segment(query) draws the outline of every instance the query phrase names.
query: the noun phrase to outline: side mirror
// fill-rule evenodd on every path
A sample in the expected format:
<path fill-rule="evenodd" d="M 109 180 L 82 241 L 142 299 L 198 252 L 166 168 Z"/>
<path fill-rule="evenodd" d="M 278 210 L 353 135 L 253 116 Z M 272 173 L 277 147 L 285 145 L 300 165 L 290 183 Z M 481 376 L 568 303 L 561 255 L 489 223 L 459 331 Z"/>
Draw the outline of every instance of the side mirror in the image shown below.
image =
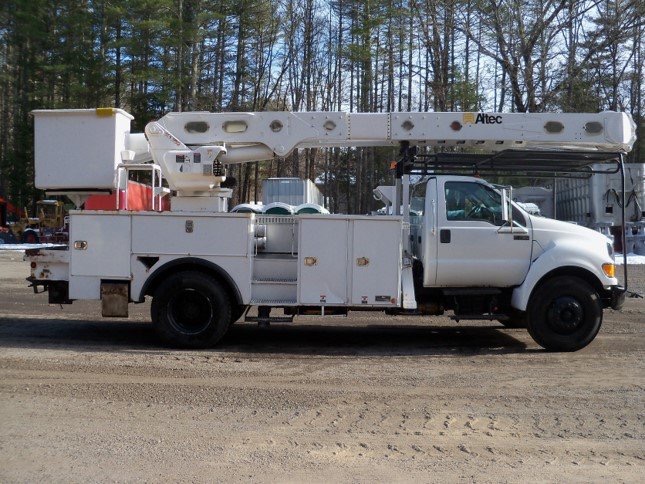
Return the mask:
<path fill-rule="evenodd" d="M 509 200 L 507 189 L 502 187 L 501 192 L 501 201 L 502 217 L 502 221 L 505 222 L 509 222 L 510 220 L 508 198 Z"/>

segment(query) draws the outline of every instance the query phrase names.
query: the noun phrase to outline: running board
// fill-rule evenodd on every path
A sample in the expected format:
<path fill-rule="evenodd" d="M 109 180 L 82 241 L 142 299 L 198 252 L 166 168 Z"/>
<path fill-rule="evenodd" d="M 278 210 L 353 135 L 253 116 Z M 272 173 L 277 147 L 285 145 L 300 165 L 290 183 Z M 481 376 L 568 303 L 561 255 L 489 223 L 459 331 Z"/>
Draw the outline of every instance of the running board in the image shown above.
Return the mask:
<path fill-rule="evenodd" d="M 245 318 L 245 322 L 271 323 L 276 322 L 285 323 L 289 323 L 293 322 L 294 316 L 270 317 L 265 317 L 247 316 Z"/>
<path fill-rule="evenodd" d="M 442 289 L 443 294 L 447 296 L 464 296 L 487 295 L 497 295 L 502 293 L 501 289 L 495 288 L 449 288 L 445 289 Z"/>
<path fill-rule="evenodd" d="M 489 321 L 498 320 L 507 320 L 509 319 L 508 315 L 504 314 L 496 314 L 491 313 L 487 314 L 477 314 L 457 315 L 453 315 L 449 318 L 458 322 L 461 320 L 491 320 Z"/>

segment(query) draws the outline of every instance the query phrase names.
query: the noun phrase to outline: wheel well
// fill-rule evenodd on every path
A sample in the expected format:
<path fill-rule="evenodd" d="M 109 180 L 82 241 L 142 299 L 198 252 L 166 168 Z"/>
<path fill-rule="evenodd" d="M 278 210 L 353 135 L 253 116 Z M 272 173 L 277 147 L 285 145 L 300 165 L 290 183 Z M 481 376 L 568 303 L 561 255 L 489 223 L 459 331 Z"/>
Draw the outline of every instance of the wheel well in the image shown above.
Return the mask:
<path fill-rule="evenodd" d="M 232 300 L 237 304 L 242 304 L 242 298 L 238 288 L 234 281 L 228 273 L 218 265 L 206 260 L 195 258 L 181 258 L 168 262 L 154 272 L 146 281 L 141 292 L 142 298 L 146 295 L 152 296 L 159 285 L 169 274 L 173 274 L 182 271 L 193 271 L 203 273 L 212 277 L 222 284 L 229 293 Z"/>
<path fill-rule="evenodd" d="M 573 266 L 567 266 L 563 267 L 559 267 L 544 275 L 534 287 L 530 297 L 532 297 L 538 287 L 539 287 L 547 281 L 555 277 L 564 276 L 572 276 L 580 278 L 588 283 L 596 290 L 599 295 L 603 295 L 604 289 L 599 279 L 591 272 L 585 269 Z"/>

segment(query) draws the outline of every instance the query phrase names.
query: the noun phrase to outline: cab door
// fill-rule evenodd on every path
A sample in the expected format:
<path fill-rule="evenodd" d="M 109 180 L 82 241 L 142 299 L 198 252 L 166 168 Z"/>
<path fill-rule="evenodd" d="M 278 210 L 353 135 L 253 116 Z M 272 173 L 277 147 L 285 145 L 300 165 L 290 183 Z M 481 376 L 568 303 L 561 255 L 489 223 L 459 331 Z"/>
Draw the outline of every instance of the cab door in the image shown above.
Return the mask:
<path fill-rule="evenodd" d="M 532 243 L 529 222 L 519 210 L 513 209 L 514 228 L 502 221 L 501 195 L 491 187 L 475 179 L 461 179 L 439 178 L 437 189 L 439 196 L 437 212 L 437 262 L 435 287 L 506 287 L 518 285 L 523 281 L 529 269 Z"/>

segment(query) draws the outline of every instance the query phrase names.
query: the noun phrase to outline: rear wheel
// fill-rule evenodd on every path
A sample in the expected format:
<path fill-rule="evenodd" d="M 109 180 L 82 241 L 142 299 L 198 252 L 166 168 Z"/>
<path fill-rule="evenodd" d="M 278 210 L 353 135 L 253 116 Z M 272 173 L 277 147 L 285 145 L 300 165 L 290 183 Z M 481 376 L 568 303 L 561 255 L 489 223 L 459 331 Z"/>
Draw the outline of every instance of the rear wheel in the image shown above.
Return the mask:
<path fill-rule="evenodd" d="M 568 276 L 562 276 L 548 280 L 536 289 L 529 302 L 528 312 L 528 331 L 536 342 L 547 350 L 558 351 L 575 351 L 585 347 L 594 339 L 600 328 L 602 321 L 602 309 L 598 295 L 591 285 L 578 277 Z"/>
<path fill-rule="evenodd" d="M 231 304 L 227 292 L 218 281 L 203 273 L 191 271 L 175 273 L 160 284 L 154 294 L 151 309 L 153 324 L 163 340 L 172 345 L 187 348 L 204 348 L 214 346 L 225 334 L 231 322 Z"/>

